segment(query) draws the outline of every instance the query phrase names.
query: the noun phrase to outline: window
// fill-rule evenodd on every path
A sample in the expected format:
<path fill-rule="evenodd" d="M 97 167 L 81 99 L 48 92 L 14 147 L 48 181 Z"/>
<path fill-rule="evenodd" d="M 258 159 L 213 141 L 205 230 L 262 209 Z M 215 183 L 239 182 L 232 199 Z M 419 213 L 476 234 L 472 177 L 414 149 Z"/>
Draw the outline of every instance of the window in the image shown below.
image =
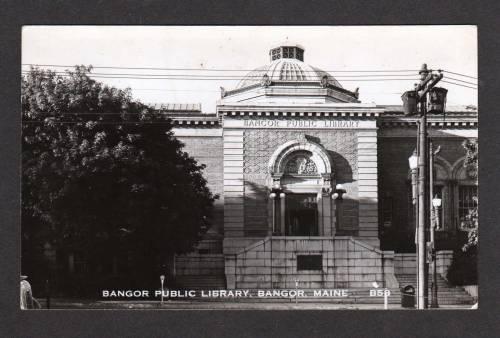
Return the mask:
<path fill-rule="evenodd" d="M 321 270 L 323 269 L 322 264 L 323 259 L 322 255 L 297 255 L 297 271 L 304 270 Z"/>
<path fill-rule="evenodd" d="M 273 61 L 277 59 L 280 59 L 281 57 L 281 53 L 280 48 L 275 48 L 277 49 L 273 49 L 271 53 L 272 53 L 272 59 Z"/>
<path fill-rule="evenodd" d="M 296 52 L 296 58 L 301 61 L 303 61 L 303 50 L 299 49 L 297 49 Z"/>
<path fill-rule="evenodd" d="M 294 58 L 294 54 L 295 48 L 289 47 L 283 47 L 283 58 Z"/>
<path fill-rule="evenodd" d="M 477 196 L 477 186 L 468 185 L 459 186 L 459 197 L 458 201 L 459 203 L 458 208 L 459 222 L 459 226 L 463 222 L 471 210 L 477 207 L 477 201 L 473 199 Z"/>

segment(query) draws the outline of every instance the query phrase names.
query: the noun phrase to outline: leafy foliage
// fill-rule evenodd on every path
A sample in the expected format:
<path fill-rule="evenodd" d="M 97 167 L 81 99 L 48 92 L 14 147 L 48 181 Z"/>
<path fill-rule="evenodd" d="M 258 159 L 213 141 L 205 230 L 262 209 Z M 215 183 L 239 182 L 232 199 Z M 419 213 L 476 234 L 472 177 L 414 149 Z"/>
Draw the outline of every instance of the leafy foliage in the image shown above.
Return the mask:
<path fill-rule="evenodd" d="M 461 224 L 461 229 L 467 231 L 467 238 L 459 238 L 458 246 L 454 250 L 452 262 L 447 273 L 447 278 L 453 285 L 469 285 L 478 283 L 477 265 L 478 243 L 478 209 L 477 205 L 478 201 L 478 197 L 474 195 L 473 199 L 476 206 L 470 209 Z M 476 140 L 467 140 L 462 144 L 466 151 L 466 158 L 464 162 L 464 166 L 471 178 L 478 178 L 478 145 Z"/>
<path fill-rule="evenodd" d="M 462 239 L 459 235 L 457 246 L 453 251 L 453 258 L 450 266 L 447 272 L 447 280 L 453 285 L 474 285 L 478 283 L 477 255 L 478 253 L 477 246 L 471 246 L 466 250 L 462 249 L 467 245 L 468 240 L 465 236 Z"/>
<path fill-rule="evenodd" d="M 466 230 L 468 233 L 468 241 L 464 244 L 463 249 L 465 251 L 469 250 L 469 249 L 478 245 L 478 228 L 479 224 L 478 211 L 478 198 L 476 195 L 473 199 L 475 203 L 476 207 L 470 209 L 464 220 L 461 225 L 462 229 Z M 467 140 L 462 144 L 466 151 L 466 158 L 464 162 L 464 165 L 468 172 L 470 176 L 477 179 L 478 175 L 478 145 L 477 140 Z"/>
<path fill-rule="evenodd" d="M 466 140 L 462 144 L 466 151 L 466 157 L 464 163 L 464 165 L 468 170 L 469 175 L 474 178 L 477 178 L 478 174 L 478 145 L 477 140 Z"/>
<path fill-rule="evenodd" d="M 87 266 L 84 270 L 91 274 L 106 268 L 106 263 L 128 266 L 128 271 L 142 271 L 148 275 L 159 269 L 169 255 L 191 250 L 209 224 L 214 197 L 206 186 L 202 173 L 204 167 L 182 151 L 182 143 L 173 136 L 171 122 L 146 105 L 132 100 L 130 90 L 122 90 L 104 85 L 90 78 L 91 67 L 78 66 L 62 75 L 34 68 L 22 78 L 22 213 L 23 263 L 33 262 L 22 266 L 28 268 L 40 260 L 44 246 L 48 243 L 62 252 L 80 252 L 84 257 Z"/>

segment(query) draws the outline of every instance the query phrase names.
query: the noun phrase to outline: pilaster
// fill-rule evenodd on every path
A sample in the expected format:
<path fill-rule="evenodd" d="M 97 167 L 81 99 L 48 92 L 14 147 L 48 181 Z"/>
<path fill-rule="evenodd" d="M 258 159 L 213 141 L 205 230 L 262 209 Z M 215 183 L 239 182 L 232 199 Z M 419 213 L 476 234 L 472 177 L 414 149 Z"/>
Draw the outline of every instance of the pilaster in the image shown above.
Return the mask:
<path fill-rule="evenodd" d="M 361 240 L 366 239 L 371 242 L 378 241 L 378 193 L 377 170 L 377 129 L 372 130 L 358 132 L 358 185 L 359 207 L 359 230 L 358 235 Z"/>
<path fill-rule="evenodd" d="M 244 190 L 243 167 L 243 130 L 224 130 L 223 134 L 224 160 L 223 164 L 224 180 L 224 231 L 225 237 L 242 237 L 244 234 Z"/>

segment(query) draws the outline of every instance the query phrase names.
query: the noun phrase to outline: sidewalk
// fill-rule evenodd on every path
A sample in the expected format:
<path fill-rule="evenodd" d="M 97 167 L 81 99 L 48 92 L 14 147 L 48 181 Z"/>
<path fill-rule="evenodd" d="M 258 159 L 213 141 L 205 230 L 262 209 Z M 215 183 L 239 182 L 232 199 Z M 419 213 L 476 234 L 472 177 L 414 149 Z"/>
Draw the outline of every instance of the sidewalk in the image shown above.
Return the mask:
<path fill-rule="evenodd" d="M 384 310 L 383 304 L 348 304 L 303 302 L 305 303 L 285 302 L 224 302 L 220 301 L 212 302 L 180 301 L 166 301 L 162 304 L 158 301 L 101 301 L 83 300 L 61 299 L 53 299 L 51 302 L 51 309 L 69 309 L 73 310 L 78 309 L 109 309 L 126 310 L 130 309 L 147 310 Z M 436 309 L 428 309 L 431 310 L 448 310 L 452 309 L 465 310 L 470 309 L 471 305 L 444 305 Z M 400 304 L 388 304 L 388 310 L 412 310 L 410 309 L 402 308 Z M 43 309 L 46 309 L 45 302 L 41 302 Z"/>

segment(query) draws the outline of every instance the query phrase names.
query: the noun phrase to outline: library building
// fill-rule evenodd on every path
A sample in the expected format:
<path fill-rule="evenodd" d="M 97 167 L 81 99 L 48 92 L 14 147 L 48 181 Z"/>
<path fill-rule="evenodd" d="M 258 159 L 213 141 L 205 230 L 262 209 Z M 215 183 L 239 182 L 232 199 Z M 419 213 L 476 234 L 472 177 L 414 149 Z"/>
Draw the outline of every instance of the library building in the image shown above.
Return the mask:
<path fill-rule="evenodd" d="M 293 44 L 286 44 L 262 52 L 269 53 L 269 63 L 256 68 L 241 79 L 235 88 L 221 89 L 221 97 L 215 108 L 215 113 L 203 113 L 199 104 L 159 104 L 155 107 L 174 121 L 174 133 L 184 144 L 184 150 L 199 162 L 206 165 L 204 175 L 212 192 L 221 196 L 215 203 L 212 225 L 194 252 L 176 257 L 173 273 L 178 285 L 185 288 L 214 289 L 293 289 L 298 284 L 301 289 L 371 288 L 374 282 L 384 287 L 398 289 L 403 279 L 416 274 L 415 249 L 415 206 L 412 202 L 412 182 L 409 162 L 417 143 L 417 116 L 405 116 L 402 106 L 386 105 L 360 102 L 358 89 L 347 89 L 331 74 L 308 64 L 304 47 Z M 464 165 L 466 153 L 463 141 L 477 139 L 478 113 L 476 106 L 447 106 L 445 114 L 428 114 L 428 135 L 434 147 L 440 149 L 433 159 L 433 192 L 442 201 L 438 211 L 439 223 L 435 236 L 437 271 L 445 279 L 456 241 L 465 234 L 460 225 L 469 209 L 474 207 L 478 181 Z"/>

